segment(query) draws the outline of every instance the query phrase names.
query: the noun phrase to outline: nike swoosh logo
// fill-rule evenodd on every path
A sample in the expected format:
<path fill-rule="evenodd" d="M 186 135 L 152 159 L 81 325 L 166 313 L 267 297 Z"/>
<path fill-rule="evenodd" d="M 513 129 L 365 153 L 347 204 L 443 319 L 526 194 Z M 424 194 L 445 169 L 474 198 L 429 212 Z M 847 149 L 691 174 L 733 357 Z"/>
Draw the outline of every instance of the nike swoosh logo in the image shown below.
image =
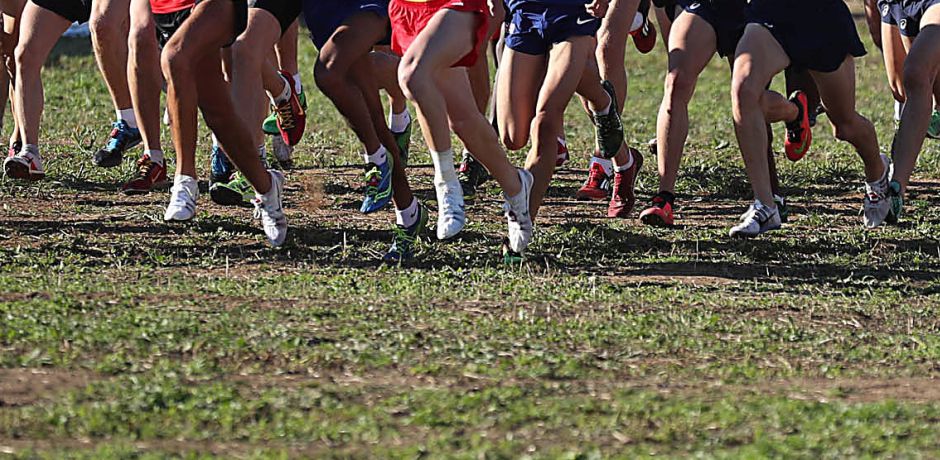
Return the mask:
<path fill-rule="evenodd" d="M 360 9 L 365 9 L 373 7 L 378 7 L 379 5 L 374 3 L 372 4 L 368 4 L 360 6 Z"/>
<path fill-rule="evenodd" d="M 578 25 L 582 25 L 587 24 L 596 20 L 596 18 L 593 18 L 585 20 L 578 18 L 576 21 Z"/>

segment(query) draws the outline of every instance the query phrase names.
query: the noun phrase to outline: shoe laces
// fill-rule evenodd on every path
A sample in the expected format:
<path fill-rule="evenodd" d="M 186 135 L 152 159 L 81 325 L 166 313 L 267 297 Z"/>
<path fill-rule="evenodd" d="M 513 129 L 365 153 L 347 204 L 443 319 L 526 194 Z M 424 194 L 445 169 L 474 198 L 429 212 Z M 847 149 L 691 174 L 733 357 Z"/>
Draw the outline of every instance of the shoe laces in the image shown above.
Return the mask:
<path fill-rule="evenodd" d="M 604 172 L 603 168 L 595 163 L 589 170 L 589 173 L 587 181 L 587 185 L 593 186 L 599 188 L 600 188 L 604 181 L 609 180 L 609 176 Z"/>
<path fill-rule="evenodd" d="M 151 173 L 153 169 L 156 165 L 147 154 L 138 159 L 136 164 L 137 168 L 137 174 L 139 178 L 147 178 Z"/>
<path fill-rule="evenodd" d="M 277 201 L 278 200 L 272 200 L 269 202 L 259 196 L 251 200 L 255 208 L 253 214 L 254 219 L 262 219 L 265 225 L 276 225 L 278 221 L 284 217 L 283 209 Z"/>
<path fill-rule="evenodd" d="M 289 100 L 277 104 L 276 108 L 276 112 L 280 128 L 284 130 L 294 129 L 295 125 L 294 112 L 293 114 L 292 105 Z"/>
<path fill-rule="evenodd" d="M 182 207 L 189 208 L 194 207 L 195 201 L 195 197 L 189 188 L 182 183 L 175 183 L 171 189 L 171 206 L 176 207 Z"/>
<path fill-rule="evenodd" d="M 771 210 L 766 206 L 759 203 L 754 203 L 744 215 L 743 217 L 744 223 L 749 224 L 755 222 L 760 225 L 768 221 L 771 217 Z"/>
<path fill-rule="evenodd" d="M 130 127 L 123 121 L 117 121 L 112 124 L 113 128 L 109 136 L 108 142 L 106 146 L 108 150 L 122 150 L 128 141 Z"/>

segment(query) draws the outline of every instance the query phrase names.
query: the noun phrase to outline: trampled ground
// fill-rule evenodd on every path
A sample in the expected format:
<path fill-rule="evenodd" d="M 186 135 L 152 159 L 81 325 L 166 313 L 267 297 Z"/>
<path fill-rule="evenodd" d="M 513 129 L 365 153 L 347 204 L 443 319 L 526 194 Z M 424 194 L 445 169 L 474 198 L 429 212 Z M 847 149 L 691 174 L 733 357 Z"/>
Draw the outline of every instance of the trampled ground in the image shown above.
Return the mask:
<path fill-rule="evenodd" d="M 746 207 L 749 195 L 730 120 L 727 65 L 715 60 L 702 79 L 692 109 L 693 126 L 681 181 L 681 227 L 668 231 L 602 218 L 604 207 L 570 199 L 583 178 L 590 135 L 588 122 L 573 104 L 567 123 L 575 159 L 560 171 L 538 229 L 532 261 L 520 267 L 503 266 L 497 250 L 503 230 L 498 191 L 493 185 L 468 208 L 470 227 L 457 242 L 425 244 L 416 263 L 400 269 L 377 264 L 390 239 L 391 212 L 360 216 L 356 141 L 330 105 L 310 85 L 312 122 L 287 185 L 292 234 L 285 249 L 269 250 L 248 209 L 221 209 L 203 196 L 195 223 L 179 226 L 161 222 L 166 191 L 129 199 L 115 192 L 132 167 L 101 171 L 90 164 L 91 147 L 103 141 L 112 112 L 85 41 L 61 43 L 46 72 L 48 102 L 43 134 L 48 179 L 37 184 L 0 183 L 0 453 L 17 457 L 393 457 L 730 457 L 940 457 L 940 255 L 938 199 L 940 142 L 928 141 L 905 225 L 871 232 L 861 229 L 861 166 L 848 146 L 834 142 L 822 118 L 815 151 L 806 162 L 779 164 L 794 211 L 786 230 L 749 242 L 729 241 L 725 231 Z M 632 83 L 625 121 L 628 138 L 643 145 L 653 134 L 664 66 L 662 44 L 649 56 L 628 55 Z M 893 129 L 891 100 L 876 49 L 858 64 L 861 111 L 875 122 L 886 149 Z M 433 207 L 430 160 L 416 132 L 416 166 L 410 169 L 419 195 Z M 655 189 L 655 159 L 648 155 L 640 186 L 644 202 Z M 314 50 L 303 43 L 303 72 L 309 84 Z"/>

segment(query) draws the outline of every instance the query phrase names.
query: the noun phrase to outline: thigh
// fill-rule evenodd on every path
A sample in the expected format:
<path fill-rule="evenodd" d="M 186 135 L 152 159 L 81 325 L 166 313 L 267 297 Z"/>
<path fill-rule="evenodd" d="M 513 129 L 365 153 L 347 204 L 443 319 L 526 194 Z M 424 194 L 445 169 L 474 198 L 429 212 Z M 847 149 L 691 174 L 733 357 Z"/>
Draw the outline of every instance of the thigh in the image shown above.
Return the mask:
<path fill-rule="evenodd" d="M 20 33 L 18 46 L 29 53 L 26 53 L 40 63 L 44 62 L 61 35 L 68 29 L 71 24 L 69 20 L 30 1 L 25 7 L 21 18 Z"/>
<path fill-rule="evenodd" d="M 512 126 L 527 130 L 535 111 L 537 95 L 545 74 L 546 66 L 546 57 L 541 55 L 532 55 L 519 52 L 506 48 L 503 53 L 497 77 L 497 110 L 501 131 L 509 134 L 516 130 L 505 128 Z"/>
<path fill-rule="evenodd" d="M 713 27 L 703 18 L 695 14 L 681 12 L 673 23 L 669 38 L 668 49 L 668 65 L 669 71 L 677 70 L 685 74 L 691 73 L 695 75 L 700 74 L 717 50 L 717 34 Z"/>
<path fill-rule="evenodd" d="M 155 27 L 152 10 L 149 0 L 131 0 L 130 9 L 130 15 L 131 31 L 149 31 L 151 36 L 156 37 Z"/>
<path fill-rule="evenodd" d="M 764 26 L 752 23 L 748 25 L 737 47 L 735 55 L 733 79 L 746 78 L 755 79 L 760 88 L 765 88 L 770 82 L 774 75 L 778 74 L 790 65 L 790 60 L 782 46 Z"/>
<path fill-rule="evenodd" d="M 418 62 L 434 69 L 442 69 L 450 67 L 462 59 L 474 50 L 477 32 L 477 24 L 480 19 L 479 13 L 442 9 L 436 13 L 426 26 L 417 36 L 403 56 L 403 62 Z"/>
<path fill-rule="evenodd" d="M 318 61 L 325 64 L 347 68 L 370 52 L 375 45 L 385 38 L 389 22 L 387 17 L 383 17 L 371 12 L 356 13 L 345 20 L 332 34 L 320 51 Z"/>
<path fill-rule="evenodd" d="M 113 17 L 126 19 L 130 8 L 131 0 L 92 0 L 91 18 Z"/>
<path fill-rule="evenodd" d="M 849 121 L 856 116 L 856 92 L 855 63 L 853 57 L 847 56 L 844 62 L 836 71 L 827 73 L 810 71 L 817 85 L 822 102 L 826 108 L 827 116 L 834 125 Z"/>
<path fill-rule="evenodd" d="M 593 52 L 595 45 L 595 38 L 586 36 L 577 36 L 556 44 L 550 51 L 546 75 L 539 95 L 536 109 L 538 113 L 547 112 L 563 117 L 563 113 L 579 84 L 589 62 L 593 57 Z"/>
<path fill-rule="evenodd" d="M 219 50 L 230 43 L 236 29 L 235 20 L 235 3 L 230 0 L 203 0 L 194 6 L 190 15 L 184 22 L 166 45 L 166 51 L 178 56 L 182 56 L 188 59 L 195 65 L 195 58 L 217 59 Z M 232 20 L 222 20 L 218 18 L 232 18 Z"/>

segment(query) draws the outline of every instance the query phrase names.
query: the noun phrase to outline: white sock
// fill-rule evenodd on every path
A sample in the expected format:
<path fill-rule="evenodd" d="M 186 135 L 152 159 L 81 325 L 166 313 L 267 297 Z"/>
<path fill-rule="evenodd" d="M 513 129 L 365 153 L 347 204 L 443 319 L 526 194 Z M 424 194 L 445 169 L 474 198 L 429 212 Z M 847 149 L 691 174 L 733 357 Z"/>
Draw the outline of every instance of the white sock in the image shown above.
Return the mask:
<path fill-rule="evenodd" d="M 125 109 L 121 109 L 116 112 L 118 119 L 124 121 L 132 128 L 136 129 L 138 126 L 135 113 L 132 107 Z"/>
<path fill-rule="evenodd" d="M 529 209 L 529 204 L 525 198 L 523 191 L 521 191 L 514 196 L 510 197 L 505 194 L 502 195 L 506 198 L 510 205 L 511 209 L 516 210 L 525 210 Z"/>
<path fill-rule="evenodd" d="M 459 183 L 456 172 L 454 162 L 454 155 L 452 150 L 448 150 L 444 152 L 430 152 L 435 169 L 435 183 Z"/>
<path fill-rule="evenodd" d="M 212 140 L 212 145 L 215 149 L 215 147 L 221 148 L 221 146 L 215 134 L 213 132 L 211 136 Z"/>
<path fill-rule="evenodd" d="M 630 34 L 638 30 L 644 26 L 645 20 L 644 16 L 638 12 L 635 15 L 633 22 L 630 29 Z"/>
<path fill-rule="evenodd" d="M 162 150 L 145 150 L 145 154 L 149 156 L 150 160 L 155 163 L 163 165 L 164 163 L 164 154 Z"/>
<path fill-rule="evenodd" d="M 292 93 L 292 88 L 288 81 L 282 76 L 280 78 L 283 83 L 283 90 L 277 95 L 268 92 L 269 97 L 274 105 L 277 105 L 286 101 L 289 99 Z"/>
<path fill-rule="evenodd" d="M 613 165 L 612 160 L 608 159 L 601 158 L 596 156 L 591 156 L 591 164 L 595 163 L 600 165 L 604 171 L 607 176 L 613 176 Z"/>
<path fill-rule="evenodd" d="M 413 197 L 412 202 L 404 209 L 395 209 L 396 219 L 396 223 L 401 226 L 410 227 L 416 223 L 419 217 L 418 207 L 419 203 L 417 199 Z"/>
<path fill-rule="evenodd" d="M 378 150 L 371 154 L 363 153 L 363 159 L 367 164 L 372 163 L 380 166 L 386 163 L 387 159 L 387 150 L 384 146 L 380 146 Z"/>
<path fill-rule="evenodd" d="M 407 108 L 401 113 L 390 113 L 389 120 L 390 130 L 395 133 L 400 133 L 404 132 L 411 120 L 410 113 Z"/>
<path fill-rule="evenodd" d="M 298 94 L 302 93 L 302 88 L 301 77 L 300 73 L 295 73 L 292 77 L 294 81 L 294 91 Z"/>
<path fill-rule="evenodd" d="M 900 121 L 901 117 L 901 112 L 902 114 L 904 104 L 899 101 L 895 101 L 894 110 L 895 108 L 894 116 L 894 120 L 896 121 Z"/>
<path fill-rule="evenodd" d="M 606 107 L 602 110 L 594 112 L 595 115 L 600 116 L 606 115 L 609 114 L 610 110 L 611 110 L 613 101 L 612 98 L 609 98 L 609 102 Z"/>
<path fill-rule="evenodd" d="M 628 155 L 627 153 L 628 158 L 627 163 L 624 165 L 620 165 L 616 166 L 616 172 L 621 173 L 626 171 L 632 167 L 634 163 L 634 157 L 633 157 L 628 148 Z"/>
<path fill-rule="evenodd" d="M 21 152 L 30 153 L 37 156 L 39 155 L 39 150 L 38 145 L 34 144 L 24 144 L 21 149 Z"/>

